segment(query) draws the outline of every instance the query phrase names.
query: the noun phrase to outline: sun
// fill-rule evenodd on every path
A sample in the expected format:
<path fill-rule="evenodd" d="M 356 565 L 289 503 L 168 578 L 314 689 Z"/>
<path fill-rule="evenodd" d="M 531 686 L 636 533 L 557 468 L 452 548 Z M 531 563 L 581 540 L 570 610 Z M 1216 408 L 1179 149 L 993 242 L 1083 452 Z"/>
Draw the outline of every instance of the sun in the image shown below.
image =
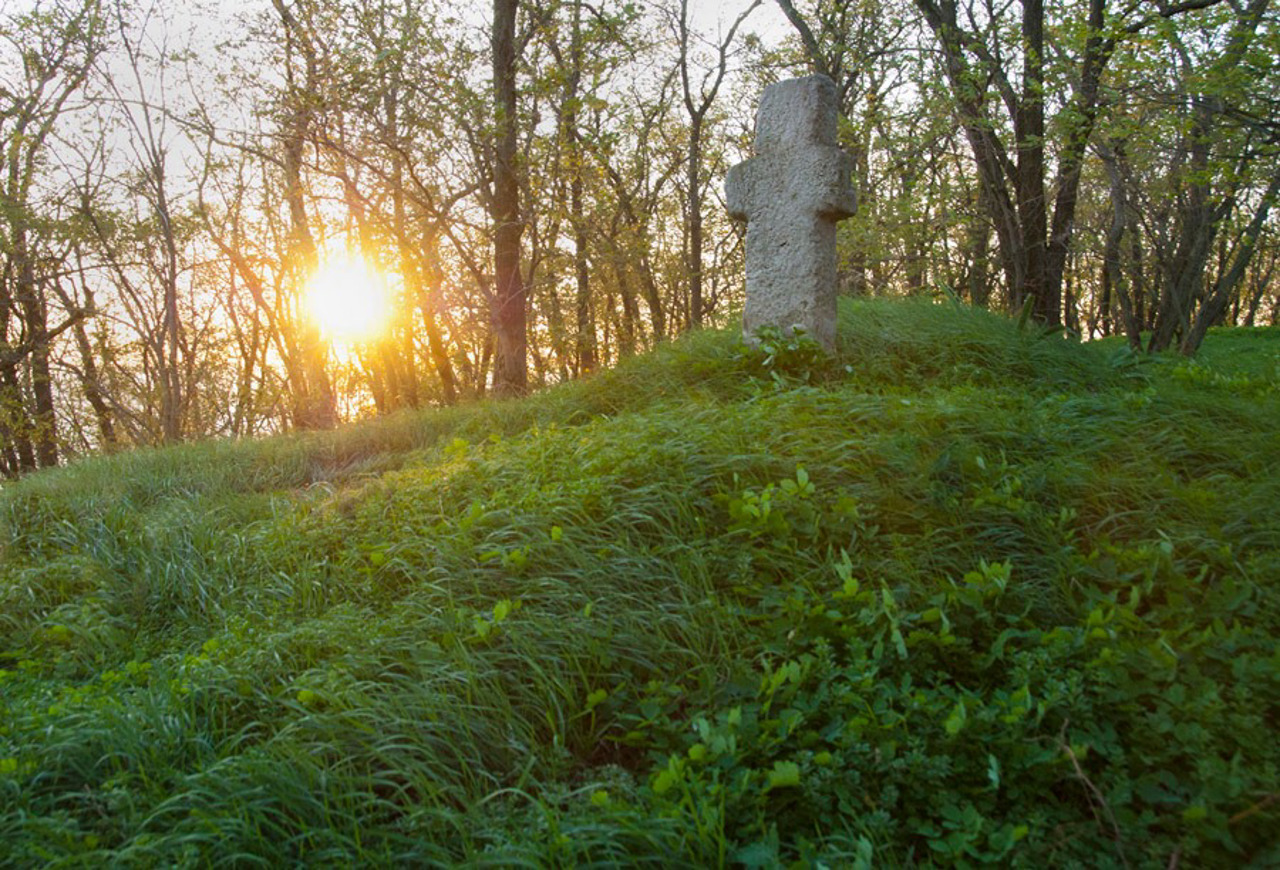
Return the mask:
<path fill-rule="evenodd" d="M 368 341 L 384 333 L 391 318 L 391 305 L 386 276 L 371 267 L 363 257 L 345 252 L 324 260 L 308 282 L 305 301 L 308 314 L 327 338 L 348 343 Z"/>

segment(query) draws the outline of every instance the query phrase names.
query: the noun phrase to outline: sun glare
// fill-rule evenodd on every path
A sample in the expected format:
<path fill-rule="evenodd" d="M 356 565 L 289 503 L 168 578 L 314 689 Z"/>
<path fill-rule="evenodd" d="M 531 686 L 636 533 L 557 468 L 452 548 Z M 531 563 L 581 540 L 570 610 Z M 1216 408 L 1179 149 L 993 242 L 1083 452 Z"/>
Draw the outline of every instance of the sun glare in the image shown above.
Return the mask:
<path fill-rule="evenodd" d="M 361 257 L 346 252 L 323 262 L 309 282 L 306 301 L 309 314 L 327 338 L 345 342 L 367 341 L 378 336 L 385 330 L 390 318 L 391 307 L 386 277 L 374 269 Z"/>

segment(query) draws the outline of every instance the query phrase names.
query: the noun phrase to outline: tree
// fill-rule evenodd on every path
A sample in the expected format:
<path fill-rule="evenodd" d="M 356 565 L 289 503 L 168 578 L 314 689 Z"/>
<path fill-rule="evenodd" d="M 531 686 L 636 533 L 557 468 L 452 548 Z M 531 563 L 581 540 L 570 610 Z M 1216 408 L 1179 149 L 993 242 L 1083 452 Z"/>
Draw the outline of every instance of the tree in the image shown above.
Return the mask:
<path fill-rule="evenodd" d="M 168 128 L 164 110 L 152 105 L 152 96 L 144 79 L 142 36 L 157 10 L 154 5 L 143 11 L 138 24 L 127 20 L 125 3 L 116 0 L 111 10 L 117 44 L 132 82 L 122 87 L 115 72 L 103 70 L 100 78 L 126 127 L 134 172 L 133 186 L 146 202 L 153 219 L 142 254 L 147 276 L 158 284 L 162 303 L 161 325 L 148 345 L 159 388 L 159 413 L 162 440 L 172 443 L 182 439 L 183 398 L 181 320 L 178 301 L 179 267 L 178 244 L 168 172 Z M 135 281 L 106 237 L 101 223 L 94 218 L 92 222 L 117 279 L 125 286 Z M 162 45 L 150 71 L 162 81 L 167 48 Z M 93 216 L 87 195 L 82 197 L 82 204 Z M 136 300 L 139 292 L 131 287 Z M 153 249 L 158 256 L 148 256 Z"/>
<path fill-rule="evenodd" d="M 51 327 L 49 282 L 57 280 L 67 248 L 51 247 L 57 231 L 51 204 L 38 201 L 55 132 L 73 98 L 80 93 L 104 45 L 99 3 L 95 1 L 37 3 L 29 12 L 12 17 L 0 24 L 0 36 L 14 51 L 4 62 L 4 83 L 0 87 L 0 143 L 3 147 L 3 166 L 0 170 L 0 251 L 4 259 L 0 287 L 0 431 L 4 441 L 4 469 L 9 473 L 57 465 L 59 456 L 55 397 L 50 363 L 54 339 L 88 314 L 85 309 L 67 311 L 63 323 Z M 19 377 L 19 367 L 25 367 L 26 379 Z"/>
<path fill-rule="evenodd" d="M 304 154 L 316 114 L 315 96 L 322 88 L 318 40 L 306 4 L 298 3 L 292 7 L 284 0 L 271 0 L 283 31 L 285 88 L 281 96 L 279 132 L 285 203 L 289 214 L 289 241 L 288 264 L 296 291 L 300 290 L 318 265 L 318 251 L 308 218 L 303 174 Z M 303 320 L 297 326 L 300 363 L 291 374 L 291 387 L 294 393 L 294 424 L 301 429 L 331 428 L 337 421 L 335 397 L 325 364 L 325 348 L 315 326 Z"/>
<path fill-rule="evenodd" d="M 1021 0 L 1016 32 L 1005 19 L 1004 9 L 953 0 L 914 0 L 934 35 L 952 94 L 954 108 L 969 142 L 984 202 L 994 224 L 1012 310 L 1029 303 L 1037 320 L 1053 326 L 1061 323 L 1061 287 L 1074 225 L 1083 164 L 1098 116 L 1104 72 L 1120 43 L 1154 24 L 1212 4 L 1219 0 L 1190 0 L 1181 4 L 1160 4 L 1153 13 L 1142 13 L 1136 4 L 1112 13 L 1106 0 L 1089 0 L 1085 29 L 1071 27 L 1071 19 L 1050 20 L 1042 0 Z M 1051 144 L 1057 168 L 1051 221 L 1046 183 Z M 1047 123 L 1047 94 L 1066 93 L 1051 121 Z M 1004 107 L 1003 118 L 991 109 L 993 104 Z M 1019 41 L 1010 45 L 1008 34 L 1017 32 Z M 1020 76 L 1013 74 L 1018 58 L 1021 62 Z"/>
<path fill-rule="evenodd" d="M 500 396 L 521 395 L 527 390 L 526 294 L 520 271 L 521 238 L 523 225 L 520 209 L 520 167 L 518 163 L 517 60 L 520 48 L 516 34 L 516 18 L 520 0 L 494 0 L 492 31 L 494 114 L 492 181 L 489 207 L 493 230 L 494 289 L 493 324 L 495 351 L 494 390 Z"/>
<path fill-rule="evenodd" d="M 688 116 L 688 135 L 684 185 L 685 215 L 687 223 L 686 264 L 689 286 L 688 328 L 701 328 L 706 310 L 704 295 L 704 194 L 707 181 L 703 159 L 709 114 L 728 72 L 728 62 L 737 31 L 763 0 L 754 0 L 739 14 L 722 37 L 709 43 L 709 60 L 698 79 L 696 69 L 700 61 L 693 43 L 703 39 L 691 29 L 688 0 L 680 0 L 678 10 L 668 10 L 671 25 L 678 40 L 679 52 L 677 63 L 684 105 Z"/>
<path fill-rule="evenodd" d="M 1152 351 L 1165 349 L 1180 335 L 1179 349 L 1186 354 L 1195 353 L 1210 326 L 1219 321 L 1244 275 L 1280 189 L 1280 143 L 1275 136 L 1276 107 L 1257 86 L 1266 79 L 1248 68 L 1270 0 L 1251 0 L 1244 6 L 1232 5 L 1233 16 L 1226 26 L 1211 29 L 1222 49 L 1199 52 L 1175 31 L 1168 35 L 1185 98 L 1176 114 L 1186 119 L 1168 170 L 1178 215 L 1167 225 L 1179 227 L 1175 240 L 1163 237 L 1156 251 L 1161 271 L 1161 291 L 1149 346 Z M 1238 234 L 1230 265 L 1220 269 L 1215 280 L 1207 274 L 1216 239 L 1234 213 L 1252 198 L 1252 215 Z M 1265 188 L 1249 197 L 1250 182 L 1261 165 Z M 1255 123 L 1237 124 L 1231 115 L 1248 117 Z"/>

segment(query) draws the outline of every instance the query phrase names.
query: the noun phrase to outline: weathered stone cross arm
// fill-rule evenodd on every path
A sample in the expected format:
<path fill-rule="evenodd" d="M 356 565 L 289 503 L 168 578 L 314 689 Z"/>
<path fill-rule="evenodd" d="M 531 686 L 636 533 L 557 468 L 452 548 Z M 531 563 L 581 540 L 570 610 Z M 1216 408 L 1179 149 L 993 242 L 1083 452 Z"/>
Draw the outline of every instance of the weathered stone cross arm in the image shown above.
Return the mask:
<path fill-rule="evenodd" d="M 855 213 L 857 199 L 852 185 L 853 159 L 836 146 L 836 89 L 826 76 L 812 76 L 778 83 L 765 89 L 756 119 L 755 157 L 730 169 L 726 182 L 726 199 L 729 216 L 747 222 L 746 267 L 747 300 L 744 315 L 744 331 L 749 342 L 761 326 L 772 325 L 786 331 L 798 326 L 830 350 L 835 350 L 836 288 L 835 223 Z"/>
<path fill-rule="evenodd" d="M 727 210 L 731 218 L 748 222 L 763 212 L 791 206 L 799 214 L 810 214 L 833 223 L 856 214 L 856 193 L 850 180 L 855 167 L 852 155 L 835 146 L 820 146 L 806 149 L 806 153 L 780 154 L 761 154 L 729 169 L 726 179 Z"/>

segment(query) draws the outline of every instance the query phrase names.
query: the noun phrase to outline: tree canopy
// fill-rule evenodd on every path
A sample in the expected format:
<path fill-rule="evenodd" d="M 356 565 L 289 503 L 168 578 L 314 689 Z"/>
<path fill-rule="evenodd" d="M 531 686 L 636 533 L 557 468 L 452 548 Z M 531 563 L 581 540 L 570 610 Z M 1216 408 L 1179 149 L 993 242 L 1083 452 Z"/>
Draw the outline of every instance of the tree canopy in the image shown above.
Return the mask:
<path fill-rule="evenodd" d="M 817 70 L 836 80 L 861 211 L 841 227 L 841 290 L 851 295 L 953 297 L 1083 339 L 1123 333 L 1135 348 L 1194 353 L 1211 325 L 1275 322 L 1280 311 L 1275 201 L 1280 192 L 1280 30 L 1271 0 L 1211 0 L 993 4 L 987 0 L 743 0 L 712 19 L 685 0 L 532 3 L 500 0 L 484 11 L 439 0 L 284 0 L 182 11 L 156 0 L 36 0 L 0 10 L 0 471 L 11 476 L 92 451 L 197 438 L 322 428 L 367 415 L 525 390 L 580 377 L 695 327 L 725 324 L 742 305 L 742 233 L 724 215 L 721 181 L 728 166 L 748 155 L 757 96 L 768 82 Z M 375 297 L 387 299 L 377 331 L 353 339 L 344 330 Z M 340 262 L 358 263 L 335 286 L 336 303 L 316 305 L 318 276 Z"/>

